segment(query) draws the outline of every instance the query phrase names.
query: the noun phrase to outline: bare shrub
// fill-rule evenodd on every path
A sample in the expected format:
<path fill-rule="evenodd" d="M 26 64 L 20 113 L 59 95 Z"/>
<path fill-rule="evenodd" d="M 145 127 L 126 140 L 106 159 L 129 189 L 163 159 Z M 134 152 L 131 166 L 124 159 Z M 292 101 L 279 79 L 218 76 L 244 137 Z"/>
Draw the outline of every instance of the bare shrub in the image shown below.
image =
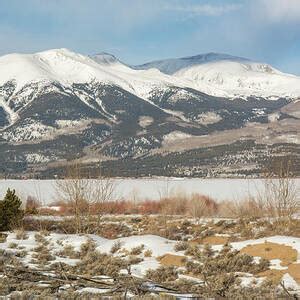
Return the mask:
<path fill-rule="evenodd" d="M 28 239 L 28 236 L 26 232 L 23 228 L 19 228 L 21 229 L 15 230 L 16 239 L 19 240 L 24 240 Z"/>
<path fill-rule="evenodd" d="M 139 257 L 135 255 L 129 255 L 128 259 L 127 260 L 130 266 L 131 265 L 137 264 L 143 261 L 143 258 Z"/>
<path fill-rule="evenodd" d="M 162 214 L 171 215 L 185 215 L 187 211 L 188 197 L 185 195 L 183 194 L 179 194 L 168 198 L 163 198 L 161 201 L 161 212 Z"/>
<path fill-rule="evenodd" d="M 98 275 L 103 275 L 110 276 L 116 278 L 118 277 L 121 269 L 127 268 L 128 263 L 124 260 L 118 257 L 115 257 L 111 255 L 102 253 L 96 250 L 93 243 L 85 243 L 85 246 L 81 247 L 81 251 L 80 255 L 81 261 L 75 266 L 73 271 L 77 274 L 93 276 Z"/>
<path fill-rule="evenodd" d="M 96 251 L 95 250 L 97 246 L 94 240 L 90 239 L 87 240 L 87 241 L 81 244 L 80 249 L 80 256 L 82 257 L 86 255 L 90 252 Z"/>
<path fill-rule="evenodd" d="M 26 201 L 25 208 L 25 214 L 37 214 L 38 212 L 39 207 L 40 209 L 41 204 L 36 198 L 32 196 L 28 196 Z"/>
<path fill-rule="evenodd" d="M 122 243 L 119 239 L 118 241 L 115 241 L 111 248 L 110 253 L 114 254 L 114 253 L 118 252 L 121 248 L 122 247 Z"/>
<path fill-rule="evenodd" d="M 219 211 L 223 217 L 245 218 L 259 218 L 264 216 L 265 214 L 265 207 L 262 202 L 258 201 L 257 199 L 253 197 L 249 197 L 248 199 L 241 199 L 234 201 L 223 201 L 219 206 Z"/>
<path fill-rule="evenodd" d="M 132 248 L 130 252 L 131 255 L 137 255 L 141 254 L 145 247 L 143 244 L 142 245 Z"/>
<path fill-rule="evenodd" d="M 246 272 L 254 274 L 267 270 L 269 267 L 269 261 L 262 259 L 256 264 L 252 256 L 245 254 L 241 253 L 236 250 L 232 250 L 231 245 L 225 244 L 220 252 L 215 255 L 212 251 L 210 246 L 206 246 L 202 252 L 195 257 L 200 262 L 190 261 L 187 264 L 187 271 L 193 274 L 197 275 L 201 274 L 203 276 L 209 277 L 220 273 L 241 272 Z"/>
<path fill-rule="evenodd" d="M 66 244 L 63 249 L 63 250 L 57 253 L 59 256 L 64 257 L 68 257 L 72 259 L 74 259 L 78 258 L 79 255 L 78 252 L 75 251 L 74 246 L 70 244 Z"/>
<path fill-rule="evenodd" d="M 176 243 L 174 247 L 174 249 L 176 252 L 180 251 L 184 251 L 188 249 L 189 245 L 189 243 L 184 241 L 180 241 Z"/>
<path fill-rule="evenodd" d="M 188 202 L 188 214 L 195 218 L 198 218 L 206 216 L 210 216 L 216 213 L 217 211 L 217 206 L 216 202 L 212 199 L 210 197 L 197 194 L 192 194 L 191 198 Z"/>
<path fill-rule="evenodd" d="M 157 283 L 163 283 L 175 281 L 178 277 L 178 272 L 174 266 L 161 266 L 157 269 L 153 270 L 148 270 L 146 273 L 146 278 L 153 281 Z"/>
<path fill-rule="evenodd" d="M 152 255 L 152 251 L 149 249 L 145 251 L 144 254 L 145 257 L 151 257 Z"/>
<path fill-rule="evenodd" d="M 78 164 L 74 164 L 67 169 L 67 174 L 65 180 L 58 180 L 56 183 L 56 188 L 60 199 L 67 203 L 71 210 L 71 212 L 74 216 L 76 232 L 85 232 L 89 233 L 90 228 L 86 226 L 86 219 L 90 220 L 91 216 L 97 216 L 97 225 L 99 225 L 103 210 L 103 203 L 111 201 L 114 194 L 115 184 L 112 179 L 102 176 L 100 170 L 96 179 L 91 179 L 85 174 Z"/>
<path fill-rule="evenodd" d="M 299 211 L 300 207 L 300 203 L 299 192 L 297 189 L 296 183 L 294 175 L 292 171 L 292 160 L 279 159 L 272 165 L 265 175 L 263 191 L 258 196 L 259 201 L 265 204 L 268 215 L 275 217 L 292 217 L 295 213 Z"/>
<path fill-rule="evenodd" d="M 35 234 L 35 239 L 38 243 L 38 244 L 33 250 L 35 253 L 32 254 L 32 257 L 36 260 L 32 261 L 41 265 L 48 263 L 50 261 L 54 260 L 56 258 L 51 254 L 51 250 L 49 248 L 49 242 L 44 236 L 39 234 Z"/>

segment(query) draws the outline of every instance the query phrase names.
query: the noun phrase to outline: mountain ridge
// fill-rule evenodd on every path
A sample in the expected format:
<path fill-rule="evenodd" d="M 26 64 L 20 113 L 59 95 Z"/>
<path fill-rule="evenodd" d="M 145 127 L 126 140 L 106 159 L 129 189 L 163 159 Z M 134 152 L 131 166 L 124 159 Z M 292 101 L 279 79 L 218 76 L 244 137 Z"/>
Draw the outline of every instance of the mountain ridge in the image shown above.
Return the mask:
<path fill-rule="evenodd" d="M 268 150 L 271 145 L 274 153 L 282 146 L 289 150 L 288 144 L 297 148 L 299 144 L 299 106 L 297 100 L 297 86 L 289 93 L 282 89 L 299 82 L 300 78 L 284 74 L 264 64 L 254 63 L 249 60 L 214 53 L 185 58 L 185 62 L 192 65 L 177 71 L 173 75 L 165 74 L 154 68 L 137 70 L 127 65 L 111 54 L 103 53 L 93 56 L 82 55 L 63 48 L 49 50 L 32 54 L 16 54 L 0 57 L 0 159 L 3 165 L 0 173 L 15 172 L 27 175 L 30 170 L 49 176 L 49 168 L 78 160 L 82 164 L 97 160 L 105 161 L 108 169 L 112 166 L 114 175 L 157 174 L 161 172 L 165 175 L 206 175 L 208 169 L 215 169 L 215 175 L 226 170 L 227 174 L 257 174 L 267 158 L 274 156 Z M 227 88 L 239 83 L 241 94 Z M 141 171 L 136 171 L 138 161 L 143 166 Z M 259 80 L 261 86 L 256 86 L 255 78 Z M 203 67 L 206 72 L 207 77 L 203 77 Z M 119 162 L 123 166 L 122 170 L 118 168 Z M 228 166 L 220 169 L 219 164 Z M 170 165 L 168 161 L 172 161 L 172 171 Z M 289 82 L 286 87 L 282 82 Z M 194 64 L 200 60 L 202 64 Z"/>
<path fill-rule="evenodd" d="M 300 78 L 294 75 L 282 73 L 268 64 L 255 62 L 246 58 L 216 53 L 209 53 L 175 59 L 169 59 L 156 61 L 137 66 L 130 66 L 123 62 L 113 55 L 105 52 L 101 52 L 95 55 L 88 56 L 76 53 L 64 48 L 48 50 L 31 54 L 9 54 L 0 57 L 0 84 L 15 79 L 18 89 L 29 83 L 39 81 L 57 82 L 66 84 L 91 82 L 93 80 L 116 84 L 142 98 L 147 98 L 153 86 L 176 86 L 192 88 L 210 95 L 230 98 L 251 96 L 274 97 L 287 97 L 296 98 L 300 96 Z"/>

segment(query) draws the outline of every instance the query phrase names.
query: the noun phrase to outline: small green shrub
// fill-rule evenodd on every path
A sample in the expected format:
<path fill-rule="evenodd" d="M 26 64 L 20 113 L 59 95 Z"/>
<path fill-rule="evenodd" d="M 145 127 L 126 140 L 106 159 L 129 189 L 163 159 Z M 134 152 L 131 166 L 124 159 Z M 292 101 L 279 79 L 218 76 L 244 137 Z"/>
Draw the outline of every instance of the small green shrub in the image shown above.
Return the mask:
<path fill-rule="evenodd" d="M 4 199 L 0 202 L 0 231 L 5 231 L 13 229 L 15 227 L 19 226 L 23 218 L 24 214 L 22 208 L 21 210 L 21 205 L 22 203 L 19 197 L 15 194 L 15 190 L 12 190 L 8 189 Z"/>

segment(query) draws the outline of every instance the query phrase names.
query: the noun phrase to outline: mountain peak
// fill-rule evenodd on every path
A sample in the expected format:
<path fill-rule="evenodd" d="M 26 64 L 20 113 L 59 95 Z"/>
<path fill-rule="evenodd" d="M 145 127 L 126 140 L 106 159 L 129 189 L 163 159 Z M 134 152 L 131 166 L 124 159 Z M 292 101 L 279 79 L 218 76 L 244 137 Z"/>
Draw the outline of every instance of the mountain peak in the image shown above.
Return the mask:
<path fill-rule="evenodd" d="M 105 52 L 101 52 L 94 55 L 90 56 L 88 56 L 96 62 L 100 64 L 107 65 L 118 63 L 120 63 L 120 61 L 112 54 Z"/>
<path fill-rule="evenodd" d="M 184 60 L 195 61 L 199 63 L 204 62 L 202 63 L 213 61 L 220 61 L 224 60 L 237 61 L 251 61 L 248 59 L 236 56 L 233 56 L 228 54 L 212 52 L 208 52 L 210 53 L 199 54 L 197 55 L 180 58 L 182 60 Z"/>
<path fill-rule="evenodd" d="M 190 56 L 178 58 L 174 58 L 162 60 L 153 61 L 145 64 L 132 67 L 138 69 L 142 69 L 157 68 L 162 72 L 171 75 L 182 69 L 193 66 L 198 65 L 204 64 L 212 62 L 226 61 L 241 62 L 245 62 L 247 63 L 252 62 L 248 59 L 244 58 L 230 55 L 226 54 L 213 52 L 208 52 L 210 53 L 201 54 Z"/>

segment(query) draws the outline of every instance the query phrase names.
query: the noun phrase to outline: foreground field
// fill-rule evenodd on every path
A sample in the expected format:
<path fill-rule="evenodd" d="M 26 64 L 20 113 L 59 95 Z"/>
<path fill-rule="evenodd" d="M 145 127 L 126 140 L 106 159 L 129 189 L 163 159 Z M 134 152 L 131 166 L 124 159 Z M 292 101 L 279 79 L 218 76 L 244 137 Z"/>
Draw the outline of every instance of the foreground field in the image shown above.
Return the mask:
<path fill-rule="evenodd" d="M 300 294 L 300 223 L 298 219 L 289 220 L 261 219 L 244 220 L 236 219 L 195 219 L 177 216 L 145 216 L 139 215 L 129 216 L 120 215 L 116 216 L 103 216 L 97 226 L 94 220 L 86 220 L 84 233 L 74 233 L 73 217 L 59 217 L 45 216 L 27 217 L 24 221 L 24 230 L 2 233 L 0 243 L 0 295 L 14 299 L 36 295 L 37 298 L 86 299 L 100 299 L 107 295 L 116 299 L 123 298 L 149 299 L 155 297 L 163 298 L 194 299 L 201 297 L 237 299 L 296 299 Z M 40 231 L 32 231 L 33 228 L 40 228 Z"/>

